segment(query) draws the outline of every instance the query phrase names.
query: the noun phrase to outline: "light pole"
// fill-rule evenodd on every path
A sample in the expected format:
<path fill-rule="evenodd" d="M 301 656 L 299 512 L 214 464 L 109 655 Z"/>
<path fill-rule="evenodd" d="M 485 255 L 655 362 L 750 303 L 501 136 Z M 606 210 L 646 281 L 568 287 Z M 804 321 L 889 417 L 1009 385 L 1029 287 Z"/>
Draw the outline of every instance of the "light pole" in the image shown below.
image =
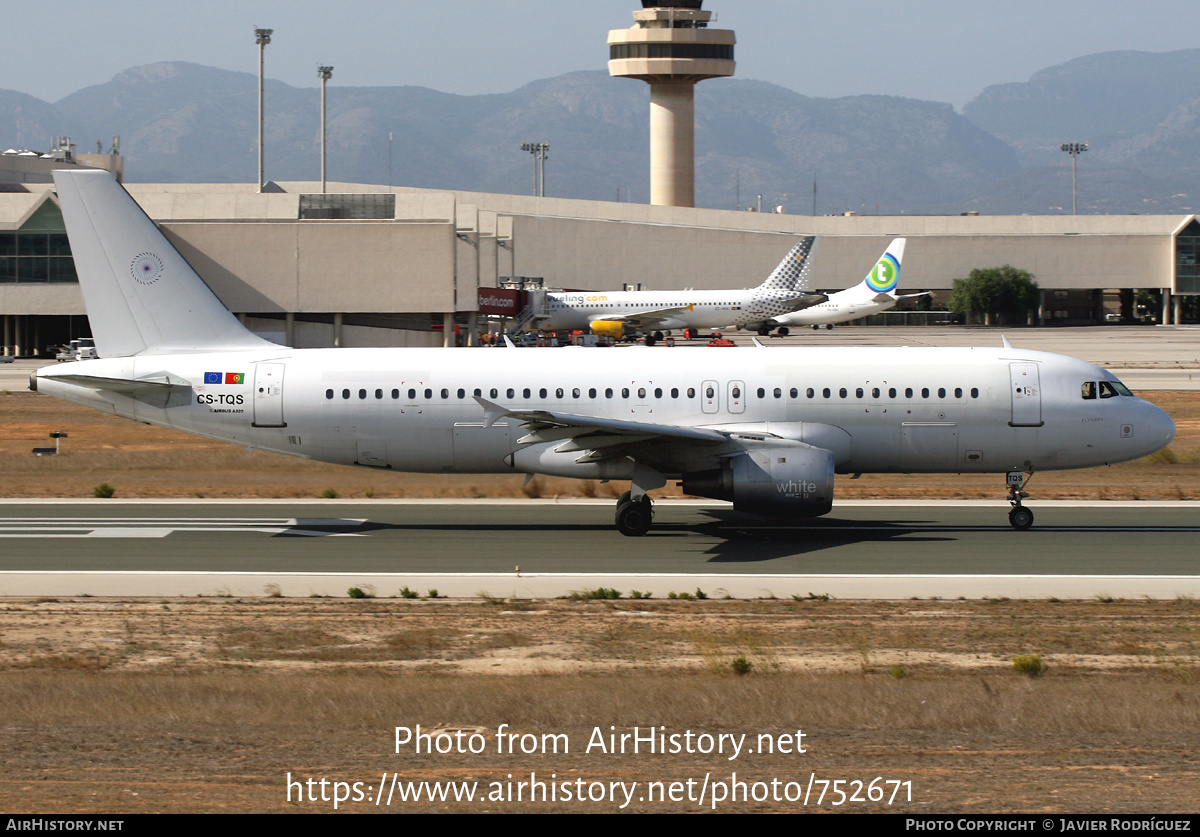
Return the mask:
<path fill-rule="evenodd" d="M 526 143 L 521 144 L 521 150 L 529 152 L 534 156 L 534 196 L 545 196 L 545 161 L 548 156 L 548 151 L 550 146 L 548 142 Z"/>
<path fill-rule="evenodd" d="M 263 192 L 264 174 L 263 135 L 264 115 L 263 100 L 264 80 L 264 47 L 271 42 L 272 29 L 255 28 L 256 42 L 259 48 L 258 109 L 258 192 Z"/>
<path fill-rule="evenodd" d="M 326 83 L 332 77 L 333 66 L 318 66 L 318 74 L 321 80 L 321 190 L 323 195 L 326 191 Z"/>
<path fill-rule="evenodd" d="M 1061 144 L 1060 149 L 1072 156 L 1073 205 L 1073 215 L 1077 215 L 1077 156 L 1088 149 L 1088 142 L 1082 143 L 1065 143 Z"/>

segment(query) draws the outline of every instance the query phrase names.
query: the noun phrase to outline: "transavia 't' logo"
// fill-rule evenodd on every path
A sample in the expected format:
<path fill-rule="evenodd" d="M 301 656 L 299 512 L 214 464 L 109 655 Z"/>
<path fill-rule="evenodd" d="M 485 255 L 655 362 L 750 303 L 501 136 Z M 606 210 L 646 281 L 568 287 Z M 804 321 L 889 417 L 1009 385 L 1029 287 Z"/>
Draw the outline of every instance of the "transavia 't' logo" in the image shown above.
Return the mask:
<path fill-rule="evenodd" d="M 871 289 L 878 292 L 887 292 L 892 290 L 896 287 L 900 270 L 900 266 L 894 257 L 889 253 L 885 253 L 867 276 L 867 282 Z"/>
<path fill-rule="evenodd" d="M 164 265 L 161 259 L 151 252 L 144 252 L 137 255 L 131 263 L 130 272 L 135 281 L 144 285 L 151 285 L 163 276 Z"/>

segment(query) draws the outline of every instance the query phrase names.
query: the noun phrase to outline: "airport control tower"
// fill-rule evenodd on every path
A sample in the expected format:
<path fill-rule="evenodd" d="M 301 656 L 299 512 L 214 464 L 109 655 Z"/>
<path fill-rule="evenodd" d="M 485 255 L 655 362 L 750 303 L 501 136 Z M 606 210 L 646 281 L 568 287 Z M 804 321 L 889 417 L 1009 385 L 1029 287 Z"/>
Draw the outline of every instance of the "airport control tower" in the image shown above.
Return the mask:
<path fill-rule="evenodd" d="M 651 85 L 650 119 L 651 204 L 690 207 L 694 205 L 694 85 L 704 79 L 734 75 L 734 31 L 707 28 L 713 13 L 701 9 L 703 0 L 643 0 L 641 10 L 633 12 L 635 23 L 630 29 L 611 30 L 608 35 L 610 54 L 608 65 L 611 76 L 641 79 Z"/>

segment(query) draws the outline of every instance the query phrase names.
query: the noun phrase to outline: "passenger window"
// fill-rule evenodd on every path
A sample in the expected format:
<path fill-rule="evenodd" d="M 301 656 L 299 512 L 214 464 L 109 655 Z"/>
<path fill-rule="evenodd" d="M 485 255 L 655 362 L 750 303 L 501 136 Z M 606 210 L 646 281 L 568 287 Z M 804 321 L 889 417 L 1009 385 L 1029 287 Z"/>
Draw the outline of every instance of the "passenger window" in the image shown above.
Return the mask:
<path fill-rule="evenodd" d="M 782 397 L 782 390 L 779 388 L 775 388 L 773 392 L 774 398 L 778 399 Z"/>
<path fill-rule="evenodd" d="M 441 391 L 441 399 L 449 399 L 449 390 L 444 387 Z"/>
<path fill-rule="evenodd" d="M 912 398 L 913 396 L 913 389 L 911 388 L 906 388 L 905 391 L 905 397 L 908 398 Z"/>
<path fill-rule="evenodd" d="M 523 398 L 528 400 L 531 396 L 531 390 L 528 388 L 523 388 Z"/>
<path fill-rule="evenodd" d="M 494 399 L 498 397 L 498 389 L 494 388 L 490 388 L 490 396 L 493 400 Z"/>
<path fill-rule="evenodd" d="M 398 400 L 400 396 L 400 392 L 399 389 L 391 389 L 391 398 L 394 400 Z"/>
<path fill-rule="evenodd" d="M 426 388 L 424 391 L 424 397 L 426 401 L 432 400 L 433 394 L 433 390 L 430 388 Z"/>
<path fill-rule="evenodd" d="M 343 389 L 342 394 L 343 399 L 349 399 L 351 396 L 351 391 L 348 389 Z"/>
<path fill-rule="evenodd" d="M 671 398 L 676 399 L 679 397 L 679 392 L 678 388 L 671 388 Z"/>
<path fill-rule="evenodd" d="M 466 393 L 464 389 L 461 388 L 457 390 L 457 396 L 459 399 L 463 399 L 466 397 Z"/>
<path fill-rule="evenodd" d="M 481 397 L 482 395 L 482 390 L 479 388 L 475 388 L 473 392 L 473 396 L 476 397 Z"/>
<path fill-rule="evenodd" d="M 716 395 L 713 387 L 710 386 L 706 388 L 706 398 L 712 399 Z"/>
<path fill-rule="evenodd" d="M 629 398 L 630 392 L 629 388 L 622 388 L 621 393 L 621 397 L 626 399 Z"/>
<path fill-rule="evenodd" d="M 954 393 L 954 397 L 957 399 L 961 399 L 963 395 L 963 390 L 960 388 L 955 388 Z"/>
<path fill-rule="evenodd" d="M 872 398 L 876 399 L 880 398 L 880 389 L 877 387 L 872 389 Z"/>
<path fill-rule="evenodd" d="M 1082 384 L 1082 398 L 1085 400 L 1094 400 L 1097 396 L 1097 389 L 1096 382 L 1089 381 Z"/>
<path fill-rule="evenodd" d="M 375 392 L 375 398 L 378 399 L 382 399 L 383 397 L 383 390 L 381 389 L 376 389 Z"/>
<path fill-rule="evenodd" d="M 897 397 L 897 392 L 896 388 L 889 388 L 889 398 L 893 399 Z"/>
<path fill-rule="evenodd" d="M 979 392 L 978 388 L 972 388 L 971 391 L 971 397 L 974 398 L 978 398 Z"/>
<path fill-rule="evenodd" d="M 921 398 L 929 398 L 930 392 L 929 388 L 922 388 L 921 393 Z"/>
<path fill-rule="evenodd" d="M 845 388 L 840 388 L 839 392 L 839 396 L 844 399 L 848 397 L 848 390 Z"/>
<path fill-rule="evenodd" d="M 610 399 L 613 398 L 613 388 L 605 388 L 605 397 Z"/>
<path fill-rule="evenodd" d="M 856 391 L 856 397 L 860 399 L 864 397 L 864 392 L 863 388 L 857 388 Z"/>
<path fill-rule="evenodd" d="M 815 389 L 810 387 L 806 391 L 806 396 L 811 399 L 815 397 Z"/>
<path fill-rule="evenodd" d="M 760 386 L 757 390 L 757 397 L 760 399 L 764 399 L 766 396 L 765 389 Z"/>
<path fill-rule="evenodd" d="M 515 390 L 512 388 L 508 388 L 506 391 L 508 399 L 513 399 L 515 396 Z"/>
<path fill-rule="evenodd" d="M 408 399 L 411 401 L 415 401 L 416 397 L 416 390 L 412 388 L 408 389 Z"/>
<path fill-rule="evenodd" d="M 740 387 L 735 386 L 732 391 L 732 396 L 735 400 L 741 398 L 741 392 Z"/>
<path fill-rule="evenodd" d="M 539 393 L 539 398 L 543 400 L 547 398 L 547 388 L 540 388 Z"/>
<path fill-rule="evenodd" d="M 695 389 L 693 388 L 688 388 L 687 393 L 687 397 L 690 398 L 694 398 L 695 396 Z"/>
<path fill-rule="evenodd" d="M 945 398 L 946 394 L 946 389 L 943 387 L 938 389 L 938 397 L 941 398 Z"/>
<path fill-rule="evenodd" d="M 367 397 L 367 393 L 366 389 L 360 389 L 358 394 L 360 399 L 364 399 Z"/>
<path fill-rule="evenodd" d="M 823 397 L 827 399 L 831 397 L 831 392 L 830 388 L 824 388 L 823 391 Z"/>
<path fill-rule="evenodd" d="M 799 396 L 799 392 L 797 388 L 791 388 L 789 393 L 791 399 L 797 399 Z"/>
<path fill-rule="evenodd" d="M 655 398 L 660 400 L 663 396 L 663 390 L 660 388 L 655 388 Z"/>
<path fill-rule="evenodd" d="M 572 393 L 572 398 L 578 400 L 581 396 L 581 390 L 578 388 L 573 388 Z"/>
<path fill-rule="evenodd" d="M 589 388 L 588 392 L 590 399 L 595 399 L 597 396 L 597 390 L 594 388 Z"/>
<path fill-rule="evenodd" d="M 331 400 L 334 396 L 334 390 L 332 389 L 327 389 L 326 392 L 326 398 Z"/>
<path fill-rule="evenodd" d="M 637 394 L 639 399 L 643 399 L 646 398 L 646 390 L 643 386 L 643 388 L 639 388 Z"/>

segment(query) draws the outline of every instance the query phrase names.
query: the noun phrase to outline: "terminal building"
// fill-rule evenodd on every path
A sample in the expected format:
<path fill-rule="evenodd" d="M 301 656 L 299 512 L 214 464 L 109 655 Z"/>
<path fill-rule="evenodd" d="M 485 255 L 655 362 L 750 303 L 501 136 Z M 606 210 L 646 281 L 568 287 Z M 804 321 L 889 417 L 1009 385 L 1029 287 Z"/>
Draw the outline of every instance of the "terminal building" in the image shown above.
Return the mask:
<path fill-rule="evenodd" d="M 956 279 L 976 268 L 1009 264 L 1033 273 L 1042 291 L 1039 323 L 1087 324 L 1114 319 L 1113 290 L 1128 289 L 1153 291 L 1152 319 L 1165 324 L 1180 321 L 1182 297 L 1200 294 L 1200 224 L 1195 216 L 809 216 L 336 183 L 323 195 L 317 183 L 272 183 L 260 194 L 252 184 L 127 184 L 128 190 L 232 312 L 266 337 L 291 346 L 391 346 L 471 344 L 490 318 L 516 316 L 515 293 L 500 289 L 507 277 L 542 277 L 546 287 L 588 290 L 741 288 L 759 284 L 801 234 L 822 236 L 812 290 L 839 290 L 857 283 L 894 236 L 909 238 L 901 280 L 902 291 L 933 290 L 943 302 Z M 26 356 L 90 332 L 52 183 L 8 181 L 0 191 L 0 299 L 4 353 Z"/>

